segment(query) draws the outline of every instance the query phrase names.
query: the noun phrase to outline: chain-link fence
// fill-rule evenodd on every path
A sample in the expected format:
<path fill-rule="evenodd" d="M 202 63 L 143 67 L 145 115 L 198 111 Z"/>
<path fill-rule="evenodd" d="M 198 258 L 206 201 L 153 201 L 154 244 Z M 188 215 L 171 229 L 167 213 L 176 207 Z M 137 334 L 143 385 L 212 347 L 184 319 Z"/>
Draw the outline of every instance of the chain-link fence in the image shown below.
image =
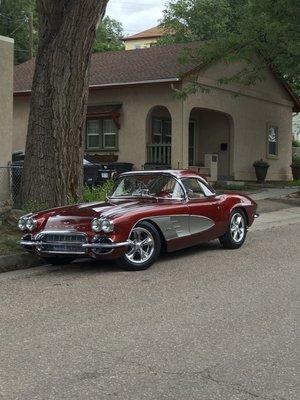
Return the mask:
<path fill-rule="evenodd" d="M 21 186 L 22 170 L 22 166 L 8 166 L 4 167 L 0 166 L 0 201 L 12 201 L 16 209 L 20 206 L 20 194 Z"/>

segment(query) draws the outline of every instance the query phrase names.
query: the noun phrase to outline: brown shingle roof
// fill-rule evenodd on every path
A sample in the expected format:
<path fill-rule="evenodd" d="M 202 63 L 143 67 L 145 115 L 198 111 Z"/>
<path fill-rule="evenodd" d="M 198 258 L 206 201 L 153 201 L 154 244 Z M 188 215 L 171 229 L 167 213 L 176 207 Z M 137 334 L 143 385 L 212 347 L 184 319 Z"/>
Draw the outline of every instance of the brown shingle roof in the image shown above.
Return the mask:
<path fill-rule="evenodd" d="M 176 80 L 180 80 L 180 75 L 188 74 L 200 65 L 190 63 L 182 65 L 178 64 L 178 58 L 181 54 L 184 48 L 197 46 L 197 44 L 174 44 L 167 46 L 156 46 L 144 49 L 128 50 L 124 50 L 113 52 L 96 53 L 92 55 L 90 79 L 90 88 L 97 87 L 104 87 L 157 82 L 162 81 L 171 82 Z M 31 89 L 35 65 L 35 60 L 33 59 L 14 67 L 14 92 L 16 95 L 26 93 L 30 93 Z M 300 99 L 295 95 L 290 87 L 283 81 L 280 82 L 290 95 L 294 103 L 294 112 L 300 112 Z"/>
<path fill-rule="evenodd" d="M 178 58 L 184 48 L 189 47 L 185 44 L 176 44 L 167 46 L 155 46 L 150 48 L 125 51 L 124 50 L 113 52 L 96 53 L 92 55 L 90 78 L 90 87 L 122 85 L 127 84 L 144 83 L 163 80 L 169 81 L 173 81 L 179 78 L 180 74 L 189 72 L 196 66 L 189 64 L 181 65 L 178 64 Z M 14 93 L 31 91 L 32 82 L 35 64 L 35 60 L 33 59 L 22 64 L 16 66 L 14 70 Z"/>
<path fill-rule="evenodd" d="M 124 38 L 124 42 L 125 41 L 140 39 L 151 38 L 162 37 L 165 33 L 164 29 L 160 26 L 157 26 L 149 29 L 130 36 Z"/>

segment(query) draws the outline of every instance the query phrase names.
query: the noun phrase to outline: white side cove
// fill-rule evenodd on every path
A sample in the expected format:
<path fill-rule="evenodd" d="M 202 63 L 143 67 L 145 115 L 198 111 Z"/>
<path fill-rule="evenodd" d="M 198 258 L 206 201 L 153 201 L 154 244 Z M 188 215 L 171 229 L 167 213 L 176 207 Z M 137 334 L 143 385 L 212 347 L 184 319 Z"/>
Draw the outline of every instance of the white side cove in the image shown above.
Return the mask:
<path fill-rule="evenodd" d="M 164 216 L 152 217 L 151 220 L 157 224 L 161 230 L 164 236 L 167 241 L 200 233 L 210 229 L 215 225 L 214 221 L 209 218 L 203 216 L 176 215 L 172 216 Z"/>

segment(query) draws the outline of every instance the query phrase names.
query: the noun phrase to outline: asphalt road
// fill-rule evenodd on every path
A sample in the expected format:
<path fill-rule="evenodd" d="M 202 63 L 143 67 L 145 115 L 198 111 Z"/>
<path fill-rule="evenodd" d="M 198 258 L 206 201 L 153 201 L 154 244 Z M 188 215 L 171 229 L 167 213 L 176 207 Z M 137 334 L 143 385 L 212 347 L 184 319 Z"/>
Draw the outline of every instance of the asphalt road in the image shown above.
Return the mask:
<path fill-rule="evenodd" d="M 296 343 L 296 297 L 299 292 L 300 242 L 300 224 L 290 220 L 283 226 L 250 231 L 246 245 L 238 251 L 223 251 L 216 242 L 166 256 L 148 271 L 133 273 L 120 271 L 114 264 L 98 265 L 94 262 L 75 264 L 61 268 L 53 267 L 0 274 L 0 398 L 4 400 L 70 400 L 110 399 L 127 400 L 159 399 L 236 400 L 299 400 L 300 394 L 297 390 L 296 368 L 299 354 Z"/>

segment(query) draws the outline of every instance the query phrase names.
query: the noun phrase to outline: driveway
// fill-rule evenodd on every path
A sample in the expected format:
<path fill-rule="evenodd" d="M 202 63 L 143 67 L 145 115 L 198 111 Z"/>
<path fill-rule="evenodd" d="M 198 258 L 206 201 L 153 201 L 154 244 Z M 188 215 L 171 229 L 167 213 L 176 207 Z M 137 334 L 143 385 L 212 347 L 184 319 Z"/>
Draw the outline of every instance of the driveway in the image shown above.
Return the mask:
<path fill-rule="evenodd" d="M 0 274 L 0 398 L 4 400 L 64 400 L 87 399 L 104 400 L 108 399 L 129 400 L 191 399 L 204 400 L 295 400 L 300 398 L 296 385 L 297 350 L 295 336 L 296 297 L 299 292 L 300 224 L 288 218 L 280 227 L 265 224 L 250 231 L 247 242 L 239 251 L 225 251 L 215 242 L 166 256 L 149 270 L 137 273 L 122 272 L 113 264 L 99 265 L 93 262 L 75 264 L 65 267 L 44 267 L 32 270 Z"/>

